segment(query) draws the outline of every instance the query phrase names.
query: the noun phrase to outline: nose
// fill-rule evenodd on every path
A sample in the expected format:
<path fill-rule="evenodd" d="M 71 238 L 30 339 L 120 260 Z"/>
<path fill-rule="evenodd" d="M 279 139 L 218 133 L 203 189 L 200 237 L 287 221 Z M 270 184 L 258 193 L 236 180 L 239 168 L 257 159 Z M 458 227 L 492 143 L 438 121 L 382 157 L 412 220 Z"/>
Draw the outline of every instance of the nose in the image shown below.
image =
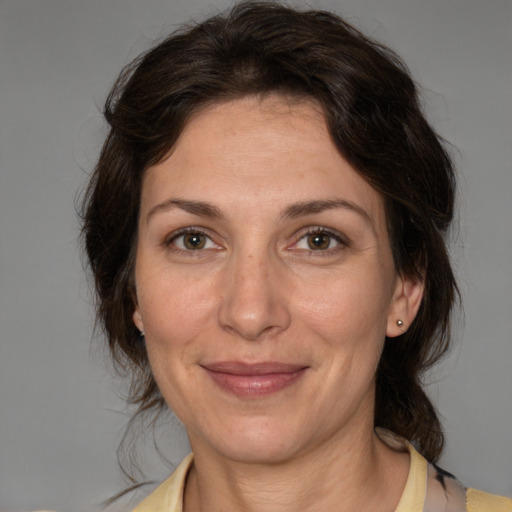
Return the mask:
<path fill-rule="evenodd" d="M 245 254 L 241 253 L 233 256 L 227 264 L 221 285 L 222 289 L 222 298 L 218 315 L 220 325 L 224 329 L 246 340 L 258 340 L 274 336 L 288 327 L 291 319 L 283 270 L 279 266 L 279 262 L 273 261 L 270 255 L 257 255 L 253 253 Z"/>

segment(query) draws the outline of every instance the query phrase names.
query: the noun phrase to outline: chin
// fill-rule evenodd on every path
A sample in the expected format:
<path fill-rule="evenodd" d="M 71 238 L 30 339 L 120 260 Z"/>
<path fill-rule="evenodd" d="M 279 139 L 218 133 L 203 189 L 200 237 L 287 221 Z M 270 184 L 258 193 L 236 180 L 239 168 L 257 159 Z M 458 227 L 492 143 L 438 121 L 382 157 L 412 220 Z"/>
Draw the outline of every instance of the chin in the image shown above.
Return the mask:
<path fill-rule="evenodd" d="M 242 463 L 255 464 L 276 464 L 285 462 L 297 455 L 303 446 L 305 440 L 298 438 L 296 429 L 289 425 L 283 425 L 281 421 L 273 421 L 272 418 L 265 417 L 248 421 L 232 421 L 229 426 L 216 434 L 210 432 L 206 440 L 210 447 L 224 458 Z M 196 451 L 196 447 L 200 440 L 191 434 L 190 439 L 193 451 Z M 301 437 L 305 436 L 303 431 Z"/>
<path fill-rule="evenodd" d="M 233 442 L 221 447 L 223 456 L 228 459 L 239 463 L 268 465 L 273 464 L 282 464 L 289 460 L 293 459 L 296 454 L 297 447 L 288 446 L 285 442 L 274 439 L 243 439 L 238 442 Z"/>

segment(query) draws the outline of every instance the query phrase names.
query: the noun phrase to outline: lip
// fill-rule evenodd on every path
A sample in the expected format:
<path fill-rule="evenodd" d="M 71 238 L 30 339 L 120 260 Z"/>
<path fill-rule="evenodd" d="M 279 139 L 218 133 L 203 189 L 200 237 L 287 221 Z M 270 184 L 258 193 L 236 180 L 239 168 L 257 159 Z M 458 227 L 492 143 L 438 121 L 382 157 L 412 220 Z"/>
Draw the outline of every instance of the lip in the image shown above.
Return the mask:
<path fill-rule="evenodd" d="M 201 366 L 217 385 L 229 393 L 242 398 L 258 398 L 276 393 L 293 384 L 303 376 L 308 367 L 307 366 L 275 362 L 246 363 L 235 361 L 225 361 L 203 364 Z"/>

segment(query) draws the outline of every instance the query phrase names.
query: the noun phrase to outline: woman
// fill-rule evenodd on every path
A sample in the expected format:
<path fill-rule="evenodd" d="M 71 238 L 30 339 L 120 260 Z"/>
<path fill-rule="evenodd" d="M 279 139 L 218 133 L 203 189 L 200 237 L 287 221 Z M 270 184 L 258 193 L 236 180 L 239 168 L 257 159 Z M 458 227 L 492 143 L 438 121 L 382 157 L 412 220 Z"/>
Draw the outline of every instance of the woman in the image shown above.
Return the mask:
<path fill-rule="evenodd" d="M 385 511 L 512 510 L 511 501 L 463 487 L 455 478 L 433 465 L 442 452 L 443 436 L 436 412 L 421 387 L 421 374 L 443 356 L 449 345 L 450 314 L 457 292 L 444 240 L 453 215 L 454 175 L 448 155 L 421 113 L 414 84 L 397 56 L 326 12 L 300 12 L 274 3 L 241 3 L 230 12 L 171 36 L 124 71 L 107 100 L 106 117 L 111 127 L 87 194 L 84 233 L 99 300 L 99 317 L 107 334 L 114 359 L 131 371 L 133 398 L 141 412 L 169 407 L 186 425 L 193 453 L 136 511 L 264 510 L 269 511 Z"/>

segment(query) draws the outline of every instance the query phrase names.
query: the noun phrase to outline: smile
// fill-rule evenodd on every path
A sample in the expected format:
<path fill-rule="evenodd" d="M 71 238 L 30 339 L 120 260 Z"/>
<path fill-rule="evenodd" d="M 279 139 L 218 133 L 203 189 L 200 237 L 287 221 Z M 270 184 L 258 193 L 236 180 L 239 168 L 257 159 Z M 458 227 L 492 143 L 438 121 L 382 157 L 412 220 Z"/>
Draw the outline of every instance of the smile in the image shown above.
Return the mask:
<path fill-rule="evenodd" d="M 230 362 L 221 362 L 202 365 L 202 367 L 219 387 L 228 392 L 242 398 L 257 398 L 275 393 L 293 384 L 304 374 L 308 367 L 297 365 L 293 365 L 274 362 L 267 362 L 254 364 L 250 364 L 228 361 Z"/>

